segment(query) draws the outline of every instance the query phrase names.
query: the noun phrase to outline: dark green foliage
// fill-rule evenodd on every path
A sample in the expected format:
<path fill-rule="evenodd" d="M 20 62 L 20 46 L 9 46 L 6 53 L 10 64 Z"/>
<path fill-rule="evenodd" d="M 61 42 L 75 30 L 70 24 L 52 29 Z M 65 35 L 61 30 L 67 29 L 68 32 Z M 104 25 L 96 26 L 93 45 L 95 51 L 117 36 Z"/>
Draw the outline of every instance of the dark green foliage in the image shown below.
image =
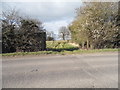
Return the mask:
<path fill-rule="evenodd" d="M 54 38 L 49 36 L 48 36 L 46 40 L 49 41 L 54 41 Z"/>
<path fill-rule="evenodd" d="M 22 20 L 21 22 L 21 26 L 19 31 L 17 35 L 18 40 L 17 47 L 17 51 L 25 51 L 23 52 L 28 51 L 26 52 L 33 51 L 38 51 L 46 49 L 45 48 L 45 41 L 47 41 L 43 38 L 46 38 L 45 32 L 44 32 L 42 27 L 38 27 L 36 23 L 34 21 L 30 20 Z M 42 47 L 43 44 L 44 47 Z"/>
<path fill-rule="evenodd" d="M 15 52 L 16 51 L 15 38 L 16 38 L 14 30 L 15 30 L 14 25 L 9 25 L 7 26 L 2 26 L 2 52 L 5 53 Z"/>
<path fill-rule="evenodd" d="M 41 26 L 41 22 L 39 26 L 37 24 L 39 23 L 37 23 L 33 20 L 28 19 L 24 19 L 20 21 L 21 23 L 17 29 L 16 26 L 17 25 L 11 25 L 7 24 L 4 22 L 3 21 L 2 32 L 2 46 L 3 50 L 2 51 L 3 53 L 18 52 L 29 52 L 38 51 L 45 50 L 46 48 L 46 33 L 44 31 L 42 26 Z M 40 25 L 41 27 L 39 27 Z"/>

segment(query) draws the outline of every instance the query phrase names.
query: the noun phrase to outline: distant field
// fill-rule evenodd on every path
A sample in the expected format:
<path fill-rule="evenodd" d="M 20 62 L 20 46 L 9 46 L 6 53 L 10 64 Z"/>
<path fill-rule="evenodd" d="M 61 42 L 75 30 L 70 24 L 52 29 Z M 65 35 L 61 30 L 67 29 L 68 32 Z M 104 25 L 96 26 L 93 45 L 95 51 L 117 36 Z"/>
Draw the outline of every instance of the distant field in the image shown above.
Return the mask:
<path fill-rule="evenodd" d="M 21 56 L 28 55 L 42 55 L 57 54 L 63 55 L 70 54 L 75 54 L 90 53 L 105 52 L 111 52 L 118 51 L 118 49 L 98 49 L 88 50 L 80 49 L 76 46 L 74 46 L 70 44 L 66 41 L 48 41 L 47 40 L 46 45 L 47 50 L 46 51 L 32 52 L 22 52 L 10 53 L 2 54 L 2 56 L 12 56 L 23 55 Z"/>
<path fill-rule="evenodd" d="M 47 50 L 59 51 L 66 50 L 71 51 L 79 49 L 77 46 L 70 45 L 67 41 L 48 41 L 46 42 L 47 46 Z"/>

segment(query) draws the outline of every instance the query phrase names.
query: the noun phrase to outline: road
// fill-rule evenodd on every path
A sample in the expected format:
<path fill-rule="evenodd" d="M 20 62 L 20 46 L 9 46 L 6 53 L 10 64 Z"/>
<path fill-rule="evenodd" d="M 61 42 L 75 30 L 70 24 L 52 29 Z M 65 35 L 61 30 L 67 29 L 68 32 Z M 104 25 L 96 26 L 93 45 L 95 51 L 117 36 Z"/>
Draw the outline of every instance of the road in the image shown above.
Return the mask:
<path fill-rule="evenodd" d="M 2 66 L 3 67 L 2 70 L 3 70 L 2 75 L 2 84 L 3 88 L 118 88 L 118 56 L 117 52 L 111 52 L 107 53 L 90 54 L 74 55 L 65 55 L 39 56 L 34 56 L 14 57 L 3 57 Z"/>

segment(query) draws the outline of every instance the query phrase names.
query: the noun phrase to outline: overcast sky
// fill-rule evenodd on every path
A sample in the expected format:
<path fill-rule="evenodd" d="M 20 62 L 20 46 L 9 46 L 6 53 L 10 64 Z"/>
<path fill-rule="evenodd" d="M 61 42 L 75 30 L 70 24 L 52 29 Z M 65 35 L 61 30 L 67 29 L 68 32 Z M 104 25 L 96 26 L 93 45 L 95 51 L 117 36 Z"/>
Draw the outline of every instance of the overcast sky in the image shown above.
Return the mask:
<path fill-rule="evenodd" d="M 74 18 L 76 14 L 75 13 L 75 9 L 80 7 L 82 3 L 80 2 L 82 1 L 78 0 L 77 2 L 72 1 L 70 2 L 66 1 L 62 1 L 62 0 L 58 2 L 55 1 L 55 0 L 51 2 L 45 1 L 47 2 L 35 2 L 31 0 L 29 1 L 31 2 L 3 2 L 2 5 L 3 11 L 6 8 L 12 7 L 10 8 L 15 8 L 25 15 L 28 16 L 38 19 L 43 22 L 43 24 L 46 30 L 50 31 L 54 31 L 55 34 L 59 33 L 58 32 L 59 27 L 64 26 L 66 26 L 70 24 Z"/>

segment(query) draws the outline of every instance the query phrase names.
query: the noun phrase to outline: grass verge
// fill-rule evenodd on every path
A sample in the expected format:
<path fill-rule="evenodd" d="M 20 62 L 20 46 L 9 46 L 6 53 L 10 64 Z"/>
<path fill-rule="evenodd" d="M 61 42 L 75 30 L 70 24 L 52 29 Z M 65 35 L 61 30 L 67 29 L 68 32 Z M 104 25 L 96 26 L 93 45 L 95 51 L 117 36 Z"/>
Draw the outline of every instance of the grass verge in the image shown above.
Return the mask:
<path fill-rule="evenodd" d="M 98 49 L 88 50 L 84 50 L 80 49 L 82 50 L 79 49 L 77 50 L 69 51 L 65 50 L 59 51 L 46 51 L 32 52 L 22 52 L 10 53 L 0 54 L 3 56 L 16 56 L 23 55 L 21 56 L 28 55 L 52 55 L 53 53 L 53 55 L 57 54 L 61 55 L 72 54 L 79 54 L 88 53 L 92 53 L 105 52 L 114 52 L 119 50 L 117 49 Z"/>

